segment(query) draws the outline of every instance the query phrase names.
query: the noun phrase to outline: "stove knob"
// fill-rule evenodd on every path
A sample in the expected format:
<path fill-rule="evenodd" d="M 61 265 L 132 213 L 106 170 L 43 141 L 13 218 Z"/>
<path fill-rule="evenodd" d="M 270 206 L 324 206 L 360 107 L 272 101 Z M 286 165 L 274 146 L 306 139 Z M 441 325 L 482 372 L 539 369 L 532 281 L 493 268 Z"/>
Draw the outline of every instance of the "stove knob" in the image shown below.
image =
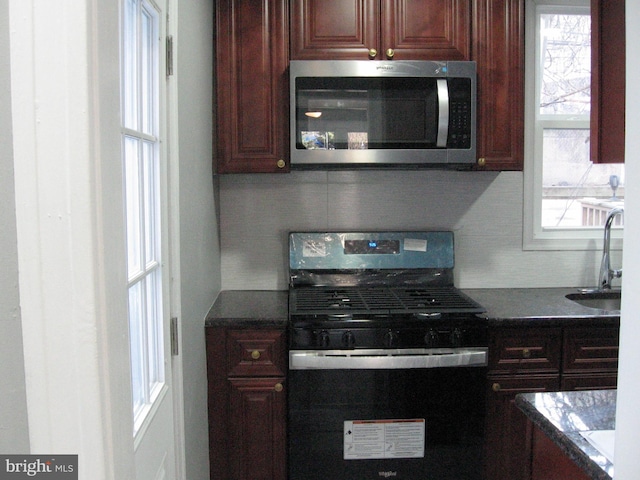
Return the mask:
<path fill-rule="evenodd" d="M 385 334 L 383 340 L 384 346 L 388 348 L 397 346 L 399 337 L 398 338 L 398 333 L 391 330 L 388 330 Z"/>
<path fill-rule="evenodd" d="M 328 331 L 326 330 L 321 330 L 317 335 L 317 342 L 318 346 L 322 348 L 326 348 L 329 347 L 330 343 L 330 336 Z"/>
<path fill-rule="evenodd" d="M 462 344 L 462 339 L 463 335 L 461 330 L 460 328 L 456 328 L 451 332 L 450 336 L 450 340 L 453 347 L 460 347 Z"/>
<path fill-rule="evenodd" d="M 353 334 L 351 331 L 347 331 L 343 334 L 342 338 L 342 342 L 344 347 L 348 348 L 352 348 L 354 347 L 356 342 Z"/>
<path fill-rule="evenodd" d="M 439 340 L 437 331 L 433 329 L 429 329 L 429 330 L 425 336 L 424 339 L 426 345 L 431 348 L 436 347 L 438 346 Z"/>

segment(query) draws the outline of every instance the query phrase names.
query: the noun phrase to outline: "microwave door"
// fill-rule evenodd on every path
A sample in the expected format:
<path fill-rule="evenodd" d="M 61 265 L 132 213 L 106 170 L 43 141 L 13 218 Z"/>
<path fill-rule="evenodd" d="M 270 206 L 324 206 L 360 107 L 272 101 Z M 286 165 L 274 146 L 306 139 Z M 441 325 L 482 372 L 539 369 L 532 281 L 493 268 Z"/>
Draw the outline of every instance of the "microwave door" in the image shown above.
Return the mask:
<path fill-rule="evenodd" d="M 446 79 L 437 79 L 438 111 L 438 119 L 437 134 L 436 147 L 440 148 L 444 148 L 447 144 L 449 121 L 449 93 Z"/>

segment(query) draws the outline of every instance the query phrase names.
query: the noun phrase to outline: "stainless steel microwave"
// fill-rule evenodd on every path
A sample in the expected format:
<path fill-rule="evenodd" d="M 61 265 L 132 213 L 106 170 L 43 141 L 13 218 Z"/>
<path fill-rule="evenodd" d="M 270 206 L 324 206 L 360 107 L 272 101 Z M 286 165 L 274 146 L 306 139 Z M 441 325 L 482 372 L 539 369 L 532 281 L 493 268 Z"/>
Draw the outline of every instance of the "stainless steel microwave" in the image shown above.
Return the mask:
<path fill-rule="evenodd" d="M 390 166 L 411 168 L 428 167 L 468 167 L 476 162 L 476 109 L 477 105 L 476 64 L 470 61 L 355 61 L 347 60 L 327 61 L 321 60 L 299 61 L 290 61 L 290 92 L 291 168 L 385 167 Z"/>

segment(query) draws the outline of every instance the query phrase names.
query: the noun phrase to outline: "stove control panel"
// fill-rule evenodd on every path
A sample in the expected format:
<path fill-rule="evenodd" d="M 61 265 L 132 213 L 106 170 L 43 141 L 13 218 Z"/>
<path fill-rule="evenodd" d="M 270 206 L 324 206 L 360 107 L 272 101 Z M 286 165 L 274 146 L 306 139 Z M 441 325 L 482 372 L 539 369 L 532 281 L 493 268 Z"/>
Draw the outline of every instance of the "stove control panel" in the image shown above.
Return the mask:
<path fill-rule="evenodd" d="M 487 330 L 486 325 L 465 326 L 438 326 L 417 328 L 405 327 L 378 327 L 370 328 L 366 327 L 342 328 L 290 328 L 290 349 L 353 349 L 376 348 L 451 348 L 481 346 L 487 346 Z"/>

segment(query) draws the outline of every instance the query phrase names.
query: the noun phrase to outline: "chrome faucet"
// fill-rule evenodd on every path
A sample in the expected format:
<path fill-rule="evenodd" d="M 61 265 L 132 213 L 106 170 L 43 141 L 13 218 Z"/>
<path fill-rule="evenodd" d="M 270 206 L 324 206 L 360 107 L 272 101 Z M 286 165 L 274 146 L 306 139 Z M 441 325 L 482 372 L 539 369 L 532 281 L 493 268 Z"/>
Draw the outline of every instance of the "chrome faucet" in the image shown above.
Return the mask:
<path fill-rule="evenodd" d="M 621 268 L 617 270 L 611 269 L 610 258 L 611 227 L 615 216 L 624 214 L 624 208 L 620 207 L 611 210 L 607 215 L 604 228 L 604 239 L 603 252 L 599 277 L 598 288 L 602 290 L 607 289 L 611 289 L 611 280 L 614 278 L 620 278 L 622 275 L 622 270 Z"/>

